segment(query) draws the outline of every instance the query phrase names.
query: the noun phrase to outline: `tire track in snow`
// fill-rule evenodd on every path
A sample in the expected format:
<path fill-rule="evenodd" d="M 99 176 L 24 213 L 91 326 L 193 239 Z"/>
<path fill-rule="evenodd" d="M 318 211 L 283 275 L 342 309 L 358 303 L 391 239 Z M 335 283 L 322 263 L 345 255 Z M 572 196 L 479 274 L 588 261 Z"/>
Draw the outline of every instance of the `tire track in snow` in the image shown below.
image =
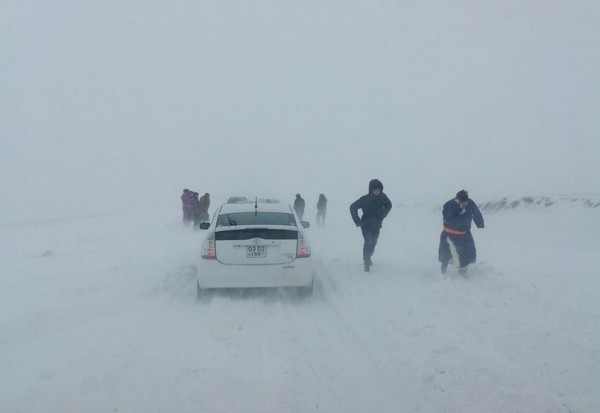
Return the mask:
<path fill-rule="evenodd" d="M 376 410 L 382 412 L 396 412 L 402 404 L 393 375 L 386 367 L 377 350 L 381 348 L 386 336 L 385 332 L 372 323 L 358 316 L 350 301 L 343 301 L 336 298 L 335 284 L 325 270 L 319 280 L 319 289 L 315 291 L 313 299 L 296 308 L 286 305 L 285 310 L 290 323 L 296 326 L 298 339 L 294 344 L 295 350 L 306 358 L 304 373 L 310 375 L 312 379 L 299 384 L 313 383 L 310 389 L 306 389 L 306 393 L 311 395 L 322 405 L 314 407 L 326 411 L 354 411 L 359 412 Z M 330 294 L 332 285 L 334 292 Z"/>

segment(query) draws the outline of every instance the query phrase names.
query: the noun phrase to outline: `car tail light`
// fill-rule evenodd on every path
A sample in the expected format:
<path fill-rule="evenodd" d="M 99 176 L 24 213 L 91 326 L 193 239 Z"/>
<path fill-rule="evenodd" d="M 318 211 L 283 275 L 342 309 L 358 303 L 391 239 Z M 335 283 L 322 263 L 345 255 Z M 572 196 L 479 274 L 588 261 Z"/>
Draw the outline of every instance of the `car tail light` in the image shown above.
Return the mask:
<path fill-rule="evenodd" d="M 202 248 L 201 258 L 204 259 L 216 259 L 215 241 L 215 237 L 214 233 L 210 233 L 206 238 Z"/>
<path fill-rule="evenodd" d="M 306 242 L 302 233 L 298 232 L 298 236 L 297 253 L 296 258 L 302 258 L 309 257 L 310 255 L 310 248 L 307 242 Z"/>

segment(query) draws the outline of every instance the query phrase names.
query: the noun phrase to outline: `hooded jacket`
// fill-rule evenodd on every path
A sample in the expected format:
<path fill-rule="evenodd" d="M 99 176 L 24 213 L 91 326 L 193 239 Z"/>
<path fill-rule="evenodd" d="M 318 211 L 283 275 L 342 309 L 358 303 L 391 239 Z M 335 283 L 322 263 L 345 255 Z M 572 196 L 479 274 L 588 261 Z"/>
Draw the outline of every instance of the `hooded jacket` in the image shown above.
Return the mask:
<path fill-rule="evenodd" d="M 374 179 L 369 182 L 369 193 L 361 197 L 350 205 L 350 212 L 354 223 L 364 229 L 377 229 L 381 228 L 383 219 L 387 216 L 392 207 L 391 202 L 385 193 L 383 193 L 383 184 L 378 179 Z M 373 195 L 372 190 L 378 188 L 382 191 L 379 195 Z M 362 209 L 362 215 L 359 219 L 358 210 Z"/>

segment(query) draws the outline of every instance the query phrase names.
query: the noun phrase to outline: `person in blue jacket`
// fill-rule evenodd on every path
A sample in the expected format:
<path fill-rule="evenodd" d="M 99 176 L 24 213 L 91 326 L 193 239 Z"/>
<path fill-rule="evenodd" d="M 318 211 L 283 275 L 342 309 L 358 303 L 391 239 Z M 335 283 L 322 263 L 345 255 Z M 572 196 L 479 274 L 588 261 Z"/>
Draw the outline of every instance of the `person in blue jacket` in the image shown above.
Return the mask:
<path fill-rule="evenodd" d="M 479 209 L 474 201 L 468 197 L 468 191 L 462 190 L 456 194 L 456 198 L 450 200 L 444 204 L 442 213 L 443 215 L 443 230 L 440 237 L 439 252 L 439 260 L 441 263 L 441 273 L 445 274 L 450 260 L 452 260 L 452 254 L 451 249 L 454 249 L 459 259 L 459 273 L 462 275 L 466 274 L 468 265 L 476 262 L 476 250 L 474 241 L 471 231 L 471 223 L 473 220 L 478 228 L 484 228 L 484 219 Z"/>
<path fill-rule="evenodd" d="M 361 197 L 350 205 L 350 210 L 351 216 L 356 226 L 361 228 L 364 240 L 363 253 L 364 271 L 369 272 L 372 265 L 371 258 L 375 249 L 382 225 L 382 221 L 388 214 L 392 207 L 390 200 L 383 191 L 383 184 L 378 179 L 374 179 L 369 182 L 369 193 Z M 359 218 L 358 209 L 362 209 L 362 214 Z"/>

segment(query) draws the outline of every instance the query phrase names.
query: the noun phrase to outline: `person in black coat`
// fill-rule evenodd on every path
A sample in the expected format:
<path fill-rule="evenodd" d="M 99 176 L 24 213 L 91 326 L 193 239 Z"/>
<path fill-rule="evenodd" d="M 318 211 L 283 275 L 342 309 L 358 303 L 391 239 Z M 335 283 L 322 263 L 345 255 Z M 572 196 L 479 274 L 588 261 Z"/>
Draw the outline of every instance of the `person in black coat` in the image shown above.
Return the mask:
<path fill-rule="evenodd" d="M 471 231 L 471 223 L 473 220 L 478 228 L 485 228 L 483 217 L 475 202 L 469 198 L 467 191 L 461 190 L 456 194 L 456 198 L 450 200 L 444 204 L 442 213 L 443 215 L 443 230 L 440 236 L 439 253 L 439 260 L 441 263 L 441 273 L 445 274 L 450 260 L 452 260 L 452 249 L 458 256 L 459 274 L 465 275 L 469 264 L 476 262 L 476 250 L 474 241 Z"/>
<path fill-rule="evenodd" d="M 300 220 L 304 219 L 303 218 L 305 207 L 305 202 L 303 198 L 302 198 L 300 194 L 296 194 L 296 198 L 294 202 L 294 206 L 293 207 Z"/>
<path fill-rule="evenodd" d="M 324 226 L 326 214 L 327 204 L 327 199 L 324 194 L 320 193 L 318 201 L 317 204 L 317 213 L 316 217 L 317 225 L 320 226 Z"/>
<path fill-rule="evenodd" d="M 210 197 L 209 193 L 205 193 L 199 200 L 198 202 L 199 212 L 199 218 L 201 222 L 206 222 L 210 221 L 210 217 L 208 212 L 210 205 Z"/>
<path fill-rule="evenodd" d="M 363 253 L 364 270 L 369 273 L 372 263 L 371 258 L 375 249 L 382 225 L 382 221 L 388 214 L 392 207 L 391 201 L 383 191 L 383 184 L 378 179 L 374 179 L 369 182 L 369 193 L 361 197 L 350 205 L 350 214 L 356 226 L 361 228 L 364 240 Z M 359 218 L 358 209 L 362 210 L 362 216 Z"/>

